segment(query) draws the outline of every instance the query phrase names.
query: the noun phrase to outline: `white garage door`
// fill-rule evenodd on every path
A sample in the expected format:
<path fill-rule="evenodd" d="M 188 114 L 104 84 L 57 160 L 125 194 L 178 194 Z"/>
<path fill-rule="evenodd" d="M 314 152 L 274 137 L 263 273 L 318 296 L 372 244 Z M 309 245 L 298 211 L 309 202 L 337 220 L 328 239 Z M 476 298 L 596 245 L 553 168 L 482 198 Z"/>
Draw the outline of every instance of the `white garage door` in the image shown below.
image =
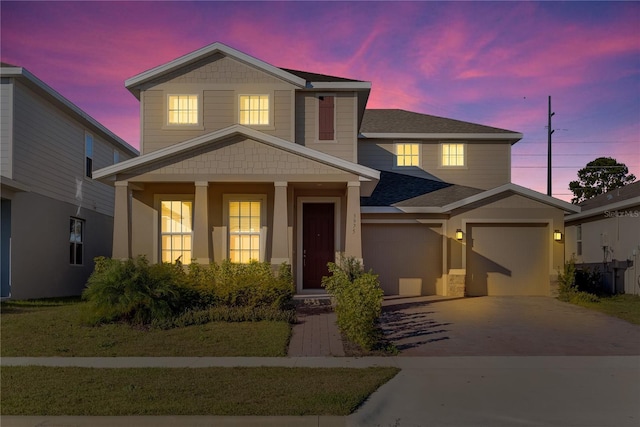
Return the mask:
<path fill-rule="evenodd" d="M 396 295 L 400 293 L 399 284 L 401 279 L 420 279 L 421 283 L 420 290 L 420 295 L 435 295 L 437 287 L 441 287 L 442 265 L 442 238 L 438 228 L 433 228 L 423 224 L 365 224 L 362 227 L 363 257 L 366 270 L 372 269 L 378 275 L 383 289 L 386 295 Z"/>
<path fill-rule="evenodd" d="M 469 296 L 490 295 L 549 295 L 549 248 L 551 236 L 546 224 L 467 224 L 467 266 L 466 291 Z"/>

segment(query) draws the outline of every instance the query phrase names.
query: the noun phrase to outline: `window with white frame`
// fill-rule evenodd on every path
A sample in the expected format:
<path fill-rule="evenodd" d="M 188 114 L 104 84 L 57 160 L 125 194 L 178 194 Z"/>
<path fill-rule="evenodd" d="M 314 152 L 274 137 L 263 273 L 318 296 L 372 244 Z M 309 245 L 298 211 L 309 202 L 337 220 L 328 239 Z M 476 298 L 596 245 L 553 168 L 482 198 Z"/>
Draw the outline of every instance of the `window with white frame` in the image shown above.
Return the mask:
<path fill-rule="evenodd" d="M 465 166 L 465 143 L 442 143 L 441 146 L 441 166 Z"/>
<path fill-rule="evenodd" d="M 245 125 L 269 125 L 270 110 L 269 101 L 269 95 L 239 95 L 239 123 Z"/>
<path fill-rule="evenodd" d="M 69 261 L 71 265 L 83 265 L 83 254 L 84 232 L 84 220 L 71 217 L 70 222 L 69 254 Z"/>
<path fill-rule="evenodd" d="M 184 264 L 189 264 L 192 258 L 193 218 L 193 200 L 174 199 L 170 200 L 164 200 L 160 201 L 161 209 L 161 261 L 171 263 L 179 261 Z"/>
<path fill-rule="evenodd" d="M 577 224 L 576 229 L 576 249 L 577 255 L 582 255 L 582 226 Z"/>
<path fill-rule="evenodd" d="M 420 148 L 419 144 L 415 143 L 395 143 L 396 157 L 396 162 L 395 166 L 402 167 L 406 167 L 410 166 L 419 167 L 420 165 Z"/>
<path fill-rule="evenodd" d="M 168 113 L 168 125 L 197 125 L 199 122 L 199 113 L 198 108 L 199 104 L 198 95 L 192 94 L 181 94 L 177 95 L 168 95 L 167 101 Z"/>
<path fill-rule="evenodd" d="M 231 262 L 240 263 L 247 263 L 253 260 L 260 261 L 261 235 L 262 211 L 262 200 L 236 200 L 230 199 L 228 203 L 229 237 L 229 258 Z"/>
<path fill-rule="evenodd" d="M 85 176 L 92 179 L 93 159 L 93 137 L 90 133 L 85 133 Z"/>

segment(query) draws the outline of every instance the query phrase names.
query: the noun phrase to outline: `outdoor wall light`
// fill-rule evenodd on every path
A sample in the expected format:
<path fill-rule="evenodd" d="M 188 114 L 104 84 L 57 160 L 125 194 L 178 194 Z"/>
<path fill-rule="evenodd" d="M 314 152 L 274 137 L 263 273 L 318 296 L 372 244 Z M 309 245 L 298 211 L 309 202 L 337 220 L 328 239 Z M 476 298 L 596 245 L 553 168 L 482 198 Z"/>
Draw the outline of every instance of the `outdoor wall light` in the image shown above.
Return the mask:
<path fill-rule="evenodd" d="M 460 241 L 463 240 L 463 231 L 461 229 L 457 229 L 455 235 L 456 239 Z"/>
<path fill-rule="evenodd" d="M 562 234 L 559 230 L 555 230 L 553 234 L 553 237 L 555 241 L 561 241 L 562 239 Z"/>

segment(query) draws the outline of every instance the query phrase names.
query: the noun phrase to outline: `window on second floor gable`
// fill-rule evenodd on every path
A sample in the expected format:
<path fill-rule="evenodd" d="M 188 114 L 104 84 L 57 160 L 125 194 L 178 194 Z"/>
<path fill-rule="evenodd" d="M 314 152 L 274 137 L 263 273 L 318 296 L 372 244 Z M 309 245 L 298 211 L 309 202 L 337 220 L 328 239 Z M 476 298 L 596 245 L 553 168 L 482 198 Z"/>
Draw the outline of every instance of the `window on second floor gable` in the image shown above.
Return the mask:
<path fill-rule="evenodd" d="M 464 143 L 442 143 L 441 146 L 441 160 L 440 165 L 446 167 L 459 167 L 466 166 L 465 145 Z"/>
<path fill-rule="evenodd" d="M 269 95 L 239 95 L 239 123 L 243 125 L 270 125 L 270 108 Z"/>
<path fill-rule="evenodd" d="M 419 144 L 415 143 L 396 143 L 395 146 L 396 155 L 396 159 L 395 166 L 400 167 L 420 167 L 420 148 Z"/>
<path fill-rule="evenodd" d="M 197 125 L 199 122 L 199 104 L 198 95 L 181 95 L 168 95 L 167 103 L 168 111 L 168 116 L 167 121 L 169 125 Z"/>

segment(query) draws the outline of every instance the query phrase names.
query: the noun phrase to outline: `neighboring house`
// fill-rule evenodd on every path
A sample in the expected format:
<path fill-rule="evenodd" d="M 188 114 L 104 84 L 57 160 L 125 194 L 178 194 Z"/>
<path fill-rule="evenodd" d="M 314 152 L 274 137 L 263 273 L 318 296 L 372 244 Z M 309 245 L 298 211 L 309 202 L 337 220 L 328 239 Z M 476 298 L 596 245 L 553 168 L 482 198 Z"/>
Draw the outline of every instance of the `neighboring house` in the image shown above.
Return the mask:
<path fill-rule="evenodd" d="M 613 190 L 580 203 L 582 212 L 565 216 L 566 242 L 566 259 L 574 258 L 579 268 L 598 269 L 603 275 L 605 288 L 616 293 L 640 294 L 640 269 L 637 264 L 640 260 L 640 181 Z"/>
<path fill-rule="evenodd" d="M 93 258 L 97 256 L 109 256 L 112 250 L 113 208 L 114 191 L 112 187 L 93 180 L 92 175 L 94 170 L 137 156 L 138 152 L 24 68 L 2 63 L 0 68 L 1 82 L 0 130 L 1 238 L 1 296 L 19 299 L 79 295 L 93 269 Z"/>
<path fill-rule="evenodd" d="M 116 187 L 113 257 L 124 258 L 144 254 L 152 261 L 219 262 L 227 258 L 239 263 L 254 259 L 279 264 L 285 262 L 292 264 L 298 294 L 321 293 L 321 279 L 338 252 L 361 260 L 379 275 L 386 294 L 447 295 L 547 295 L 564 261 L 563 243 L 552 240 L 555 229 L 563 232 L 564 212 L 579 212 L 578 207 L 510 183 L 511 146 L 523 136 L 516 132 L 400 110 L 365 110 L 372 83 L 288 69 L 278 68 L 222 44 L 215 43 L 126 80 L 125 85 L 141 102 L 141 157 L 95 171 L 95 177 Z"/>

